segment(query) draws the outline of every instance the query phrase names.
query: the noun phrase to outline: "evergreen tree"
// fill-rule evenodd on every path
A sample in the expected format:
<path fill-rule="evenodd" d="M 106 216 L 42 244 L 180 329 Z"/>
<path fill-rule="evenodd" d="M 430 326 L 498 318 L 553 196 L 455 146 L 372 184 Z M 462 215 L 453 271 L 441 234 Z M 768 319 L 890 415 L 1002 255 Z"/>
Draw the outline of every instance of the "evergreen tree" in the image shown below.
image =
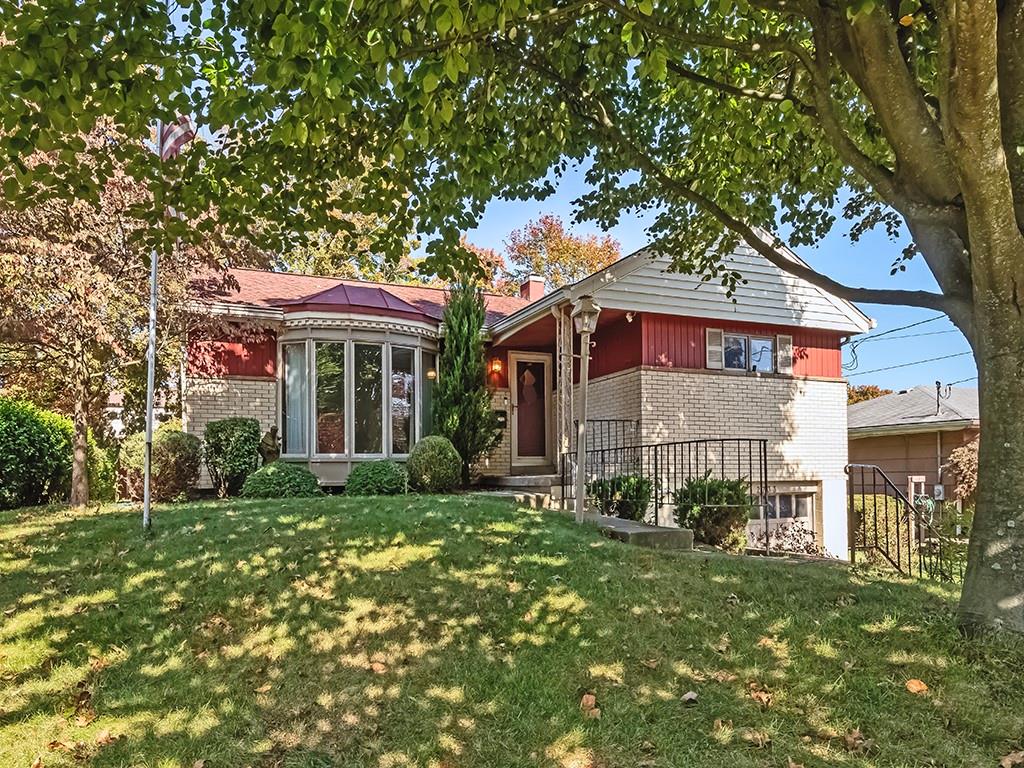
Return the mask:
<path fill-rule="evenodd" d="M 482 291 L 476 282 L 463 278 L 454 284 L 448 293 L 443 318 L 445 334 L 440 356 L 438 377 L 434 393 L 433 414 L 434 432 L 450 439 L 462 459 L 462 479 L 464 487 L 470 480 L 470 469 L 473 463 L 496 445 L 500 437 L 497 418 L 491 407 L 491 395 L 486 386 L 485 374 L 486 368 L 482 331 L 485 321 L 485 307 Z"/>

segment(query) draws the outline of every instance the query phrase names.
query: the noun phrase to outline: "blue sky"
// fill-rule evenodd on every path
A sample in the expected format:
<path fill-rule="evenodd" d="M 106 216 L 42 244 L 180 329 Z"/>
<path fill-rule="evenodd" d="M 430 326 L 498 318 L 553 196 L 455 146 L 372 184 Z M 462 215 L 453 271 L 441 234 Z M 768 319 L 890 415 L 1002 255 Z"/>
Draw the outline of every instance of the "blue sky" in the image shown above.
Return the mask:
<path fill-rule="evenodd" d="M 870 373 L 875 370 L 969 351 L 968 343 L 945 317 L 891 335 L 858 345 L 856 367 L 845 372 L 853 384 L 874 384 L 899 391 L 920 384 L 933 386 L 936 379 L 948 384 L 977 375 L 971 355 Z M 890 277 L 890 266 L 907 241 L 891 242 L 881 230 L 868 234 L 855 245 L 847 238 L 848 226 L 840 219 L 831 234 L 816 247 L 796 249 L 798 254 L 813 267 L 844 283 L 861 286 L 937 290 L 934 280 L 919 256 L 911 261 L 905 272 Z M 520 201 L 492 200 L 476 228 L 469 233 L 469 239 L 476 244 L 501 250 L 503 241 L 512 230 L 545 213 L 559 214 L 577 234 L 601 232 L 593 222 L 573 224 L 573 202 L 586 188 L 581 171 L 567 173 L 558 184 L 556 193 L 543 201 Z M 863 304 L 859 308 L 877 321 L 877 327 L 868 337 L 933 317 L 935 310 Z M 625 216 L 610 233 L 619 240 L 624 255 L 647 244 L 645 229 L 650 220 Z M 844 364 L 851 367 L 853 359 L 848 349 L 844 354 Z M 977 386 L 976 380 L 963 382 L 963 386 Z"/>

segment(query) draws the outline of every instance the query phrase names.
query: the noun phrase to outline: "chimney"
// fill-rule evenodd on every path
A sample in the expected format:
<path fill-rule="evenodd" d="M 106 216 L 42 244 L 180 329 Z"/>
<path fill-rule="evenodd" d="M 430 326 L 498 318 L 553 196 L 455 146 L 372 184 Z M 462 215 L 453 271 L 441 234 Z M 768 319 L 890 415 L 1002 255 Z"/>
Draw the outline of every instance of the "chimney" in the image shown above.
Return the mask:
<path fill-rule="evenodd" d="M 534 274 L 530 274 L 520 286 L 520 297 L 531 301 L 535 301 L 543 297 L 545 290 L 545 284 L 544 280 L 541 276 Z"/>

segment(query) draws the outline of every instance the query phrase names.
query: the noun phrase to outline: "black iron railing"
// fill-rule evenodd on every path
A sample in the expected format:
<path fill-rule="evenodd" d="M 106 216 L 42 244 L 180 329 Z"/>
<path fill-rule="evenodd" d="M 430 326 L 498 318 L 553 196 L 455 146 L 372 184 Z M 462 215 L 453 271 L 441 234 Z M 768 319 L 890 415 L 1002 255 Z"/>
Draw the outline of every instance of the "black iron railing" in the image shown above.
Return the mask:
<path fill-rule="evenodd" d="M 639 483 L 649 495 L 649 500 L 638 518 L 655 525 L 668 525 L 674 520 L 676 493 L 689 482 L 713 479 L 741 481 L 747 497 L 742 506 L 755 511 L 768 528 L 768 472 L 767 439 L 732 438 L 728 439 L 708 439 L 586 450 L 583 470 L 587 495 L 587 506 L 591 511 L 604 512 L 601 506 L 601 489 L 615 483 L 628 483 L 635 488 Z M 567 509 L 574 504 L 577 472 L 576 454 L 566 453 L 560 456 L 561 490 Z"/>
<path fill-rule="evenodd" d="M 622 448 L 638 445 L 641 441 L 638 419 L 588 419 L 586 433 L 586 447 L 588 451 L 595 450 Z M 579 419 L 573 421 L 574 428 L 573 441 L 574 449 L 576 444 L 576 430 L 578 430 Z"/>
<path fill-rule="evenodd" d="M 858 554 L 870 562 L 889 565 L 905 576 L 915 576 L 947 581 L 962 581 L 964 573 L 965 551 L 962 543 L 944 534 L 927 519 L 879 467 L 872 465 L 853 464 L 847 466 L 849 503 L 848 510 L 851 561 L 856 562 Z"/>

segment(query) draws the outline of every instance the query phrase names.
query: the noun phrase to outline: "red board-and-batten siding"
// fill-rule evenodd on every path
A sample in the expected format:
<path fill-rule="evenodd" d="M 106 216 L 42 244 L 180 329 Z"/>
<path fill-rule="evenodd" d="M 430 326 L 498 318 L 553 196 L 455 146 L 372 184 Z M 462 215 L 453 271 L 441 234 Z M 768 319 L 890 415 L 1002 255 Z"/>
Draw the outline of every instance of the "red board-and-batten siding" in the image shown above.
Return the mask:
<path fill-rule="evenodd" d="M 235 377 L 273 379 L 276 374 L 277 346 L 276 337 L 270 335 L 258 339 L 245 341 L 227 340 L 191 339 L 188 344 L 186 370 L 188 376 L 196 378 L 212 378 Z"/>
<path fill-rule="evenodd" d="M 706 369 L 706 329 L 711 328 L 753 336 L 791 335 L 793 340 L 793 376 L 837 379 L 842 377 L 840 341 L 846 333 L 799 327 L 644 313 L 635 316 L 632 324 L 623 319 L 599 329 L 592 352 L 591 376 L 595 378 L 642 365 L 684 369 Z"/>

